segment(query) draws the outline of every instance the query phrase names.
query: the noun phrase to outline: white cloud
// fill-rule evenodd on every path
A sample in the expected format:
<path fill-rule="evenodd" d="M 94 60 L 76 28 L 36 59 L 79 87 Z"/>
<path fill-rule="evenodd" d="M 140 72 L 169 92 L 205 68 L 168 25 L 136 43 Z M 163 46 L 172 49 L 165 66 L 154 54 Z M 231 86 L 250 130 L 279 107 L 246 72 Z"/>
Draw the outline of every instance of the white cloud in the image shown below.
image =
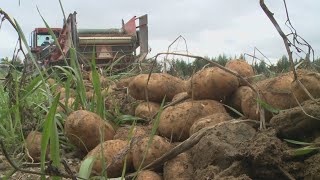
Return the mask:
<path fill-rule="evenodd" d="M 166 51 L 168 46 L 177 36 L 182 35 L 187 39 L 189 51 L 195 54 L 211 56 L 216 56 L 221 53 L 225 53 L 231 56 L 242 53 L 252 53 L 255 46 L 265 53 L 268 57 L 276 59 L 286 53 L 281 39 L 277 32 L 262 10 L 259 5 L 259 1 L 247 0 L 205 0 L 201 1 L 195 0 L 181 0 L 173 1 L 169 0 L 157 1 L 144 0 L 128 1 L 124 0 L 110 1 L 93 0 L 89 1 L 71 0 L 63 1 L 66 14 L 78 11 L 77 19 L 79 28 L 101 28 L 120 27 L 122 18 L 127 20 L 135 15 L 139 16 L 147 13 L 149 16 L 149 43 L 152 48 L 152 54 L 159 52 Z M 36 5 L 38 5 L 44 17 L 52 27 L 62 27 L 62 15 L 58 1 L 51 1 L 35 0 L 31 1 L 21 0 L 21 7 L 18 6 L 18 2 L 12 1 L 0 0 L 1 7 L 11 15 L 17 19 L 27 36 L 36 27 L 44 26 L 42 21 L 36 9 Z M 319 16 L 318 9 L 320 6 L 320 1 L 314 0 L 292 0 L 287 2 L 292 23 L 296 28 L 301 36 L 308 40 L 315 50 L 317 56 L 319 56 L 320 46 L 320 37 L 317 32 L 320 27 L 316 20 Z M 284 25 L 285 15 L 283 1 L 274 1 L 268 0 L 266 3 L 286 32 L 288 32 Z M 0 56 L 11 56 L 12 51 L 10 46 L 5 43 L 8 41 L 15 41 L 16 39 L 0 29 Z M 177 48 L 181 50 L 185 49 L 182 43 Z"/>

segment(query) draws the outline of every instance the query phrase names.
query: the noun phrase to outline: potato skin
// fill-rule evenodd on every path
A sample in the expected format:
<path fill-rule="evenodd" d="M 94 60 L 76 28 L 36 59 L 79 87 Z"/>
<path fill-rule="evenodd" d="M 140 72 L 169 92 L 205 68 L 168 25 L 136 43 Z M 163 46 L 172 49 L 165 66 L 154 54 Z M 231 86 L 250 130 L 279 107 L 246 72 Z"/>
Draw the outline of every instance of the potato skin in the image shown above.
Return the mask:
<path fill-rule="evenodd" d="M 246 94 L 251 93 L 252 93 L 252 89 L 250 87 L 246 86 L 242 86 L 238 88 L 232 95 L 229 99 L 228 102 L 229 105 L 239 111 L 242 112 L 241 104 L 243 100 L 243 98 Z"/>
<path fill-rule="evenodd" d="M 162 177 L 155 172 L 153 171 L 147 170 L 143 170 L 142 172 L 141 170 L 137 177 L 137 180 L 162 180 Z"/>
<path fill-rule="evenodd" d="M 119 127 L 116 131 L 114 138 L 115 139 L 117 139 L 127 141 L 129 137 L 130 129 L 131 131 L 131 126 L 122 126 L 124 127 Z M 143 126 L 135 126 L 135 128 L 133 130 L 132 138 L 145 137 L 150 135 L 147 132 L 147 127 Z"/>
<path fill-rule="evenodd" d="M 182 92 L 177 94 L 173 97 L 172 102 L 173 102 L 177 100 L 182 99 L 188 97 L 190 97 L 191 98 L 187 92 Z"/>
<path fill-rule="evenodd" d="M 292 94 L 291 88 L 291 84 L 293 80 L 292 73 L 287 73 L 277 77 L 264 80 L 258 82 L 253 86 L 260 91 L 262 100 L 273 107 L 282 110 L 291 108 L 297 106 L 297 104 Z M 248 90 L 246 94 L 243 96 L 241 105 L 242 111 L 244 115 L 251 119 L 259 120 L 259 113 L 257 113 L 257 96 L 252 90 Z M 266 111 L 266 120 L 269 121 L 272 116 L 271 112 Z"/>
<path fill-rule="evenodd" d="M 239 84 L 238 78 L 235 76 L 217 67 L 210 67 L 197 72 L 188 80 L 187 84 L 187 88 L 189 96 L 196 100 L 207 99 L 218 100 L 216 101 L 224 100 L 229 96 L 238 88 Z"/>
<path fill-rule="evenodd" d="M 195 133 L 204 128 L 208 126 L 211 126 L 219 123 L 222 122 L 232 119 L 227 113 L 216 113 L 202 118 L 198 120 L 191 126 L 190 131 L 190 136 Z"/>
<path fill-rule="evenodd" d="M 136 107 L 135 112 L 135 116 L 143 119 L 150 119 L 148 120 L 152 119 L 153 116 L 158 112 L 160 108 L 160 104 L 159 103 L 151 102 L 147 103 L 149 102 L 142 102 Z"/>
<path fill-rule="evenodd" d="M 160 157 L 168 151 L 170 150 L 171 146 L 172 145 L 163 138 L 159 136 L 155 135 L 149 148 L 144 161 L 142 167 L 149 164 L 155 160 Z M 141 140 L 141 141 L 134 145 L 133 150 L 132 148 L 133 162 L 134 167 L 137 171 L 142 162 L 146 149 L 147 151 L 148 142 L 150 137 L 146 137 L 142 139 Z"/>
<path fill-rule="evenodd" d="M 164 172 L 163 177 L 164 175 L 164 180 L 171 180 L 175 179 L 184 180 L 193 180 L 193 167 L 189 154 L 185 153 L 181 153 L 176 157 L 175 158 L 168 161 L 164 164 Z"/>
<path fill-rule="evenodd" d="M 124 153 L 121 157 L 119 153 L 121 153 L 123 149 L 124 150 L 127 145 L 127 142 L 122 140 L 109 140 L 102 143 L 103 149 L 103 153 L 105 160 L 107 168 L 107 173 L 108 177 L 113 178 L 121 176 L 125 159 L 125 155 Z M 98 144 L 93 150 L 89 152 L 86 158 L 94 156 L 98 158 L 94 163 L 93 168 L 92 168 L 95 173 L 100 174 L 102 170 L 101 153 L 101 144 Z M 129 169 L 133 167 L 132 160 L 132 155 L 130 151 L 127 155 L 126 168 Z M 115 160 L 118 156 L 122 159 L 116 161 Z"/>
<path fill-rule="evenodd" d="M 252 66 L 245 61 L 246 60 L 240 59 L 233 59 L 235 60 L 228 61 L 225 66 L 227 68 L 236 72 L 241 76 L 245 78 L 245 77 L 249 77 L 254 76 L 254 72 Z M 240 85 L 244 85 L 245 83 L 240 80 Z"/>
<path fill-rule="evenodd" d="M 146 95 L 148 95 L 148 99 L 149 101 L 161 103 L 164 98 L 166 98 L 166 101 L 171 101 L 173 97 L 177 94 L 181 92 L 184 92 L 186 88 L 185 83 L 183 80 L 165 73 L 152 73 L 149 82 L 148 82 L 148 80 L 149 74 L 141 74 L 135 77 L 130 83 L 128 89 L 129 87 L 129 94 L 133 97 L 138 100 L 146 100 Z M 147 85 L 147 81 L 148 83 L 148 87 Z"/>
<path fill-rule="evenodd" d="M 97 114 L 84 110 L 78 110 L 71 113 L 67 118 L 64 125 L 66 135 L 72 144 L 73 144 L 79 148 L 84 152 L 89 151 L 96 147 L 100 142 L 100 129 L 104 134 L 104 140 L 109 140 L 113 139 L 115 132 L 112 126 L 101 118 Z"/>
<path fill-rule="evenodd" d="M 28 160 L 36 162 L 40 162 L 41 158 L 41 145 L 42 133 L 35 131 L 31 131 L 28 135 L 26 139 L 26 147 L 28 151 L 28 152 L 32 159 L 27 158 L 29 159 Z M 48 156 L 49 152 L 49 149 L 47 148 L 46 156 Z"/>
<path fill-rule="evenodd" d="M 179 141 L 183 141 L 189 137 L 189 132 L 190 128 L 194 122 L 203 117 L 216 113 L 226 113 L 226 111 L 222 104 L 216 101 L 212 100 L 199 100 L 197 101 L 192 101 L 184 102 L 175 106 L 167 107 L 169 108 L 164 109 L 160 117 L 160 121 L 158 129 L 159 134 L 167 138 L 172 140 L 174 142 Z"/>
<path fill-rule="evenodd" d="M 128 87 L 130 82 L 132 81 L 134 77 L 128 77 L 126 78 L 121 79 L 117 82 L 116 83 L 116 87 L 119 88 L 127 88 Z"/>
<path fill-rule="evenodd" d="M 319 98 L 320 96 L 320 74 L 315 72 L 310 72 L 305 70 L 301 70 L 299 71 L 298 72 L 298 78 L 300 81 L 314 98 Z M 311 98 L 307 95 L 307 94 L 301 87 L 297 81 L 293 81 L 291 85 L 293 94 L 297 97 L 298 101 L 301 103 Z"/>

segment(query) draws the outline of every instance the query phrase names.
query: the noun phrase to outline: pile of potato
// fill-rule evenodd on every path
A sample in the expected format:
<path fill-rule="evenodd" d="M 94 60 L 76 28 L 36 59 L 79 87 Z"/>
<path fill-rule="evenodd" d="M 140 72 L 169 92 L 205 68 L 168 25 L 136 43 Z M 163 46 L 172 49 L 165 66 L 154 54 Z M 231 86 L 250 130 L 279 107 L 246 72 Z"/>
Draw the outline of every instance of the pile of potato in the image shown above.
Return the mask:
<path fill-rule="evenodd" d="M 134 127 L 127 125 L 119 127 L 111 123 L 111 119 L 106 120 L 91 112 L 84 110 L 75 111 L 68 115 L 64 123 L 65 135 L 73 145 L 86 154 L 86 158 L 94 156 L 98 157 L 93 166 L 93 174 L 99 174 L 103 171 L 102 161 L 106 166 L 107 177 L 120 177 L 125 164 L 128 173 L 133 172 L 151 163 L 169 151 L 178 142 L 184 141 L 203 128 L 232 120 L 234 115 L 225 105 L 229 106 L 243 113 L 247 118 L 259 120 L 259 115 L 257 109 L 257 95 L 248 85 L 246 81 L 217 67 L 209 67 L 197 72 L 187 80 L 183 80 L 164 73 L 142 74 L 121 80 L 115 84 L 101 77 L 102 82 L 106 81 L 105 87 L 115 87 L 121 89 L 126 89 L 130 96 L 139 102 L 132 114 L 146 121 Z M 293 79 L 292 73 L 287 73 L 276 77 L 260 81 L 251 85 L 261 94 L 261 99 L 273 107 L 280 109 L 287 109 L 298 105 L 295 98 L 301 102 L 309 98 L 308 96 Z M 193 167 L 188 153 L 186 152 L 165 163 L 163 167 L 154 171 L 144 170 L 138 174 L 137 179 L 141 180 L 156 179 L 192 179 Z M 309 91 L 314 98 L 320 98 L 320 74 L 304 71 L 299 71 L 299 79 Z M 245 60 L 233 60 L 227 63 L 225 67 L 247 79 L 255 75 L 251 66 Z M 159 121 L 157 132 L 151 140 L 150 136 L 152 127 L 155 121 Z M 172 103 L 174 104 L 165 108 L 156 120 L 163 101 L 165 105 Z M 40 135 L 34 132 L 35 142 L 39 142 Z M 267 111 L 266 115 L 268 120 L 272 117 L 272 113 Z M 29 151 L 32 151 L 32 146 L 27 146 Z M 92 89 L 88 88 L 88 95 Z M 90 77 L 86 82 L 90 83 Z M 37 160 L 36 156 L 29 152 Z M 31 141 L 29 136 L 27 142 Z M 130 139 L 135 143 L 130 143 Z"/>

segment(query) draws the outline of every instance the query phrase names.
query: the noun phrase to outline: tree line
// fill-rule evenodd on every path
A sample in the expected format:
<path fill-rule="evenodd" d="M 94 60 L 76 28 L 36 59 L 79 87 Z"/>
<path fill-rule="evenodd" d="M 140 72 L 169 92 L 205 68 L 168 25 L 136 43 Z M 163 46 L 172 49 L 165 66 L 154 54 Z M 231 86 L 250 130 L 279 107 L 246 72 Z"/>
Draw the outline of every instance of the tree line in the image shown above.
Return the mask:
<path fill-rule="evenodd" d="M 170 61 L 170 68 L 168 71 L 169 74 L 172 74 L 178 76 L 187 78 L 191 76 L 193 73 L 198 71 L 205 67 L 212 67 L 212 65 L 200 59 L 195 59 L 193 62 L 189 63 L 186 61 L 182 59 L 174 59 Z M 251 64 L 256 74 L 262 74 L 262 73 L 268 76 L 272 73 L 284 73 L 289 71 L 290 69 L 290 63 L 287 56 L 283 55 L 282 57 L 277 60 L 277 62 L 272 64 L 268 63 L 264 60 L 257 60 L 257 58 L 253 64 Z M 220 64 L 221 65 L 225 66 L 227 62 L 233 59 L 244 59 L 244 56 L 242 55 L 233 58 L 231 57 L 227 57 L 227 56 L 223 54 L 216 57 L 211 57 L 213 58 L 205 57 Z M 320 57 L 315 59 L 312 63 L 320 68 Z M 294 64 L 298 64 L 302 59 L 295 59 Z"/>

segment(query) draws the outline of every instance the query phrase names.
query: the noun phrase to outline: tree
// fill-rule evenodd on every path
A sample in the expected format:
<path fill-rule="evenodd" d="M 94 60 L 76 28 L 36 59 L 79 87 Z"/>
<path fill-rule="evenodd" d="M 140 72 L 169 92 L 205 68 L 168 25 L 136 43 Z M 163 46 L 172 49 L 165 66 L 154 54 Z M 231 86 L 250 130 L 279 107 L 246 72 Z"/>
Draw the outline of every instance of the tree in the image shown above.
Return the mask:
<path fill-rule="evenodd" d="M 280 72 L 288 72 L 290 68 L 290 63 L 288 59 L 284 54 L 278 61 L 277 64 L 277 71 Z"/>

